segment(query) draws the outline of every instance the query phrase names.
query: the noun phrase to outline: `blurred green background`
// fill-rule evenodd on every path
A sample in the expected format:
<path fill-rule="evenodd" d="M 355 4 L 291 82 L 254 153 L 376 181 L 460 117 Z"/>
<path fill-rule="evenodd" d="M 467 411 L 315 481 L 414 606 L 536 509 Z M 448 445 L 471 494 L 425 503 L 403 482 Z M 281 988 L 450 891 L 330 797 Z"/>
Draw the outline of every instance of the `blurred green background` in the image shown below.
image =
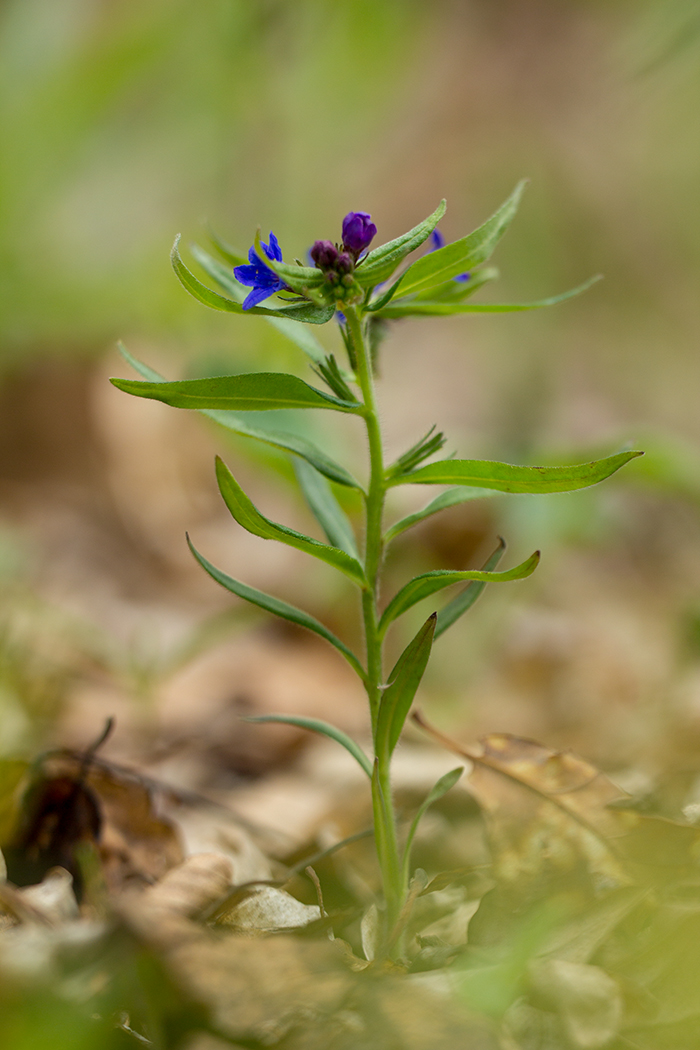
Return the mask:
<path fill-rule="evenodd" d="M 287 258 L 302 256 L 316 237 L 335 239 L 348 209 L 369 210 L 384 241 L 419 221 L 446 196 L 445 236 L 451 240 L 484 221 L 523 175 L 531 180 L 520 215 L 496 254 L 503 278 L 481 298 L 506 301 L 554 295 L 600 271 L 606 279 L 582 298 L 547 312 L 396 325 L 384 347 L 385 415 L 392 451 L 445 418 L 453 449 L 507 459 L 580 458 L 634 441 L 649 451 L 643 464 L 599 493 L 453 513 L 443 531 L 421 532 L 395 572 L 444 560 L 463 566 L 498 529 L 508 531 L 514 558 L 541 544 L 550 558 L 520 604 L 539 603 L 547 652 L 512 656 L 527 718 L 514 700 L 484 711 L 475 722 L 572 736 L 591 722 L 585 744 L 594 750 L 596 708 L 582 707 L 557 675 L 570 658 L 578 599 L 602 635 L 631 616 L 612 648 L 630 652 L 605 688 L 632 697 L 608 750 L 640 734 L 629 725 L 633 704 L 660 700 L 681 659 L 697 653 L 698 560 L 700 243 L 698 96 L 700 88 L 700 9 L 694 0 L 288 0 L 3 0 L 0 9 L 0 475 L 4 643 L 2 671 L 7 750 L 28 742 L 27 726 L 38 713 L 52 715 L 80 685 L 114 679 L 133 696 L 199 649 L 192 624 L 229 606 L 187 561 L 183 528 L 219 515 L 210 465 L 215 442 L 183 414 L 130 403 L 106 386 L 108 372 L 127 372 L 113 350 L 117 339 L 170 375 L 261 366 L 305 369 L 299 354 L 263 323 L 209 312 L 186 296 L 167 263 L 172 239 L 205 240 L 207 226 L 246 249 L 259 225 L 276 232 Z M 433 672 L 433 691 L 461 705 L 465 685 L 501 694 L 477 675 L 511 630 L 502 617 L 513 596 L 497 595 L 474 631 L 446 644 L 443 669 Z M 346 631 L 354 631 L 340 590 L 265 551 L 271 562 L 249 580 L 304 599 Z M 650 669 L 648 638 L 660 633 L 651 610 L 674 618 L 663 652 Z M 251 553 L 226 523 L 231 570 Z M 271 501 L 255 458 L 244 479 Z M 684 681 L 694 725 L 700 719 L 698 689 Z M 653 482 L 652 494 L 629 495 L 633 479 Z M 302 514 L 288 490 L 279 513 Z M 330 324 L 319 337 L 337 352 L 337 333 Z M 580 550 L 596 551 L 592 571 Z M 107 688 L 106 711 L 118 703 Z"/>

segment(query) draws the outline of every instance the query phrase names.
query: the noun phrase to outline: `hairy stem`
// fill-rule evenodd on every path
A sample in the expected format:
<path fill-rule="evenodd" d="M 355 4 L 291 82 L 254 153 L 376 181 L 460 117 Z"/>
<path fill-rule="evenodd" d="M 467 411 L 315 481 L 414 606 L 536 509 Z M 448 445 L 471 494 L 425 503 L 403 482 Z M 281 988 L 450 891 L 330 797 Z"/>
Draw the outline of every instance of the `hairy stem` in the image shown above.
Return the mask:
<path fill-rule="evenodd" d="M 366 688 L 369 701 L 373 731 L 375 735 L 383 684 L 382 640 L 378 630 L 378 613 L 379 577 L 383 554 L 382 525 L 386 486 L 384 470 L 382 440 L 369 353 L 364 337 L 361 320 L 355 307 L 347 307 L 346 312 L 348 330 L 356 356 L 357 374 L 364 401 L 364 417 L 367 430 L 370 462 L 370 478 L 366 498 L 366 524 L 364 565 L 367 585 L 361 597 L 367 661 Z M 380 864 L 387 911 L 387 926 L 390 931 L 399 916 L 405 890 L 402 877 L 391 791 L 390 758 L 384 754 L 377 754 L 372 782 L 375 841 Z"/>

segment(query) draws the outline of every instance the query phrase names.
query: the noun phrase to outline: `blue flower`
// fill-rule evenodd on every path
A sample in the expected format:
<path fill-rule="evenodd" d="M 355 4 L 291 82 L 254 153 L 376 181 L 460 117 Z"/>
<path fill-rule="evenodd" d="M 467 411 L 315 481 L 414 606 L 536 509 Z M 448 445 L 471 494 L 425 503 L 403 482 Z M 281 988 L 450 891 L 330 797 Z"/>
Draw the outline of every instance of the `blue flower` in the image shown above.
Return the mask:
<path fill-rule="evenodd" d="M 431 238 L 432 248 L 429 250 L 434 251 L 445 246 L 445 238 L 437 228 L 432 231 Z M 453 280 L 464 282 L 470 280 L 471 274 L 467 272 L 457 276 Z"/>
<path fill-rule="evenodd" d="M 253 288 L 247 296 L 243 304 L 243 309 L 247 310 L 257 305 L 262 301 L 272 295 L 287 288 L 283 280 L 261 260 L 252 246 L 248 253 L 249 265 L 242 265 L 234 268 L 234 275 L 241 284 Z M 282 262 L 282 253 L 274 233 L 270 232 L 269 246 L 261 242 L 262 247 L 268 259 Z"/>

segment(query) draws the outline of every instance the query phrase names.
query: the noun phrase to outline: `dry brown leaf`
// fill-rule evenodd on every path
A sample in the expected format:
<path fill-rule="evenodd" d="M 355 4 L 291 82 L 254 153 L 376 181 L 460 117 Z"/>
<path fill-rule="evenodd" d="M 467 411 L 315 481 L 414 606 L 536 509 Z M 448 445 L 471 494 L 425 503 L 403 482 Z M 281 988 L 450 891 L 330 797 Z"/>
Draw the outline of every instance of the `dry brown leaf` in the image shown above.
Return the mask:
<path fill-rule="evenodd" d="M 18 885 L 32 885 L 41 882 L 47 871 L 55 867 L 63 867 L 74 877 L 77 896 L 81 895 L 83 875 L 83 856 L 96 851 L 100 858 L 103 876 L 108 888 L 113 891 L 122 889 L 127 884 L 152 884 L 182 860 L 182 850 L 174 824 L 158 812 L 159 801 L 156 786 L 131 770 L 111 764 L 90 754 L 68 750 L 47 753 L 40 761 L 21 802 L 17 822 L 10 841 L 4 848 L 9 878 Z"/>

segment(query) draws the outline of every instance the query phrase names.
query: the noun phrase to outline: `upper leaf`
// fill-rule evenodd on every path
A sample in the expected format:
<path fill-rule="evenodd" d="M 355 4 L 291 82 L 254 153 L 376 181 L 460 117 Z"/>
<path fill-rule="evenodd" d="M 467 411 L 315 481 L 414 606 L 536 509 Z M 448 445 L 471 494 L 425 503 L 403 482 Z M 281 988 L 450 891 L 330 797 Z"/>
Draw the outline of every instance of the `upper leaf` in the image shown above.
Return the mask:
<path fill-rule="evenodd" d="M 464 313 L 487 313 L 514 312 L 538 309 L 554 305 L 579 295 L 601 279 L 601 275 L 596 275 L 575 288 L 555 296 L 527 303 L 510 303 L 484 304 L 466 303 L 459 301 L 431 301 L 420 299 L 399 299 L 389 304 L 376 312 L 376 316 L 395 319 L 406 316 L 446 316 Z"/>
<path fill-rule="evenodd" d="M 437 617 L 434 612 L 423 625 L 401 655 L 389 677 L 389 684 L 382 694 L 378 713 L 376 729 L 376 753 L 389 757 L 395 748 L 418 687 L 423 676 L 430 654 Z"/>
<path fill-rule="evenodd" d="M 320 473 L 339 484 L 362 490 L 361 485 L 347 470 L 324 453 L 310 441 L 297 435 L 266 428 L 262 429 L 250 426 L 240 417 L 229 411 L 203 410 L 201 413 L 236 434 L 256 440 L 291 453 L 304 459 L 317 469 Z M 162 383 L 167 382 L 160 374 L 137 359 L 120 343 L 119 348 L 121 354 L 134 369 L 151 382 Z"/>
<path fill-rule="evenodd" d="M 547 493 L 571 491 L 591 486 L 607 478 L 629 461 L 644 454 L 640 451 L 626 451 L 597 461 L 569 466 L 522 466 L 491 461 L 473 460 L 444 460 L 426 465 L 408 475 L 392 479 L 391 484 L 415 483 L 420 484 L 452 484 L 491 489 L 515 493 Z"/>
<path fill-rule="evenodd" d="M 454 570 L 436 570 L 419 575 L 407 583 L 393 598 L 382 614 L 378 628 L 380 635 L 384 634 L 391 622 L 418 602 L 444 588 L 465 580 L 472 580 L 486 583 L 497 582 L 508 582 L 525 578 L 533 573 L 540 560 L 540 552 L 536 551 L 524 562 L 510 570 L 499 572 L 492 572 L 481 570 L 458 571 Z"/>
<path fill-rule="evenodd" d="M 355 270 L 355 278 L 362 288 L 370 288 L 389 278 L 396 268 L 410 252 L 416 249 L 427 239 L 438 224 L 446 209 L 446 202 L 443 200 L 435 211 L 426 219 L 408 232 L 372 250 Z"/>
<path fill-rule="evenodd" d="M 298 461 L 295 467 L 296 475 L 310 509 L 323 529 L 329 542 L 359 561 L 353 529 L 347 516 L 338 502 L 329 484 L 316 469 L 302 461 Z"/>
<path fill-rule="evenodd" d="M 486 585 L 484 581 L 470 581 L 462 591 L 444 607 L 439 611 L 435 635 L 436 639 L 458 620 L 466 612 L 471 608 L 483 591 Z M 506 549 L 505 541 L 499 537 L 499 544 L 482 567 L 482 571 L 491 571 L 495 569 Z"/>
<path fill-rule="evenodd" d="M 188 535 L 187 541 L 191 551 L 198 562 L 212 578 L 226 589 L 244 600 L 277 616 L 307 629 L 325 639 L 341 653 L 360 677 L 364 680 L 365 672 L 355 654 L 322 623 L 309 614 L 275 597 L 262 592 L 231 577 L 214 566 L 196 550 Z"/>
<path fill-rule="evenodd" d="M 361 586 L 365 587 L 365 579 L 362 567 L 358 560 L 339 548 L 327 545 L 280 524 L 272 522 L 261 514 L 243 491 L 221 459 L 217 456 L 216 463 L 217 479 L 222 496 L 234 519 L 246 530 L 264 539 L 273 539 L 305 552 L 331 565 L 349 577 Z"/>
<path fill-rule="evenodd" d="M 414 525 L 446 508 L 476 499 L 486 498 L 498 494 L 494 491 L 462 486 L 458 486 L 447 490 L 421 509 L 406 516 L 393 524 L 386 532 L 384 538 L 384 543 L 389 544 L 399 535 Z"/>
<path fill-rule="evenodd" d="M 522 180 L 512 194 L 496 212 L 483 224 L 469 235 L 426 254 L 411 264 L 403 275 L 400 286 L 402 296 L 418 293 L 439 285 L 487 261 L 515 215 L 526 181 Z"/>
<path fill-rule="evenodd" d="M 331 304 L 323 304 L 312 302 L 294 303 L 285 308 L 273 309 L 257 306 L 244 311 L 241 303 L 220 295 L 200 282 L 184 264 L 178 250 L 179 234 L 171 250 L 171 261 L 176 274 L 187 291 L 203 304 L 217 310 L 234 313 L 276 317 L 312 324 L 323 324 L 332 318 L 336 308 Z"/>
<path fill-rule="evenodd" d="M 137 396 L 158 400 L 177 408 L 250 411 L 297 408 L 304 409 L 332 409 L 345 412 L 358 412 L 362 406 L 358 403 L 342 401 L 307 384 L 297 377 L 284 373 L 246 373 L 237 375 L 168 382 L 145 382 L 134 380 L 110 379 L 117 388 Z"/>

